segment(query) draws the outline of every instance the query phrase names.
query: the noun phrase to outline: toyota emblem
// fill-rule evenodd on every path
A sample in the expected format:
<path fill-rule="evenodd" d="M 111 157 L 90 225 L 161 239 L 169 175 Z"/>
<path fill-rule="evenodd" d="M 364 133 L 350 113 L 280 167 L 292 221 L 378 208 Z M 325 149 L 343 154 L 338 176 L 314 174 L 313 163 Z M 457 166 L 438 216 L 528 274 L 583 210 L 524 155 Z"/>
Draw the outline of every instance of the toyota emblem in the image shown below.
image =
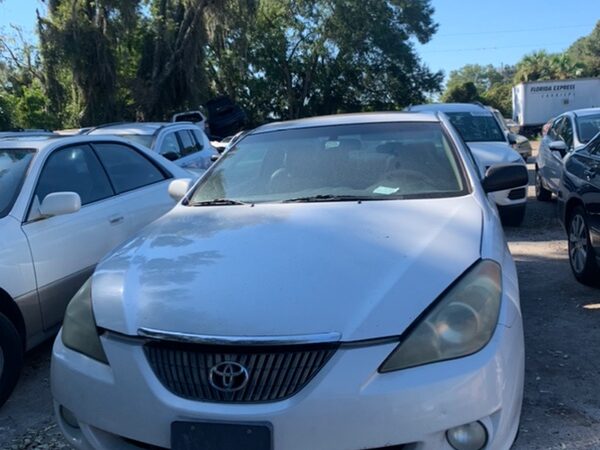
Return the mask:
<path fill-rule="evenodd" d="M 215 365 L 210 369 L 209 376 L 210 385 L 217 390 L 224 392 L 235 392 L 244 388 L 249 380 L 249 374 L 247 369 L 242 365 L 236 362 L 229 361 L 225 361 Z"/>

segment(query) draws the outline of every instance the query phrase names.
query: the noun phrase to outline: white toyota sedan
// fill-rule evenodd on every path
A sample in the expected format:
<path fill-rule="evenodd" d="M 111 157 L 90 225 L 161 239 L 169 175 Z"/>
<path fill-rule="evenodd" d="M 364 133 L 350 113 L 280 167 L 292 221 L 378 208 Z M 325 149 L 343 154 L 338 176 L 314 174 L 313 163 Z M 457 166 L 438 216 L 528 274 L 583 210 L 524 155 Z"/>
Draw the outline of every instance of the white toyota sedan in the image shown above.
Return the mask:
<path fill-rule="evenodd" d="M 68 138 L 29 137 L 21 139 L 5 139 L 0 144 L 0 406 L 4 403 L 18 378 L 24 351 L 57 333 L 68 302 L 91 274 L 97 262 L 108 252 L 173 207 L 175 203 L 168 193 L 169 184 L 175 178 L 190 177 L 187 172 L 156 154 L 117 138 L 105 137 L 72 137 Z"/>
<path fill-rule="evenodd" d="M 521 164 L 492 166 L 482 181 L 466 148 L 444 116 L 408 113 L 380 113 L 332 116 L 266 125 L 243 136 L 186 194 L 186 183 L 174 182 L 170 191 L 183 197 L 179 205 L 102 261 L 68 306 L 63 328 L 54 344 L 51 375 L 57 421 L 69 442 L 79 449 L 143 448 L 281 450 L 343 450 L 384 448 L 410 450 L 507 450 L 518 431 L 523 389 L 524 348 L 517 276 L 496 211 L 485 193 L 524 185 L 528 174 Z"/>

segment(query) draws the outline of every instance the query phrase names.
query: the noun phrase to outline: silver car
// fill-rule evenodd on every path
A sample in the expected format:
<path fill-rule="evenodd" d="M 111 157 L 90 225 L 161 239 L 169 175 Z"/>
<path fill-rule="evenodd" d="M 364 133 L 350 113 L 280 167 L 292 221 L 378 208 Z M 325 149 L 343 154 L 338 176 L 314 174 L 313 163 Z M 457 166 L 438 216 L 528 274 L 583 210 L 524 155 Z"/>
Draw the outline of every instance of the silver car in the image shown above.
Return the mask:
<path fill-rule="evenodd" d="M 553 193 L 557 194 L 559 190 L 559 185 L 563 169 L 563 161 L 566 155 L 584 146 L 600 131 L 600 108 L 590 108 L 566 112 L 555 119 L 541 140 L 538 155 L 536 161 L 536 198 L 541 201 L 549 201 Z"/>

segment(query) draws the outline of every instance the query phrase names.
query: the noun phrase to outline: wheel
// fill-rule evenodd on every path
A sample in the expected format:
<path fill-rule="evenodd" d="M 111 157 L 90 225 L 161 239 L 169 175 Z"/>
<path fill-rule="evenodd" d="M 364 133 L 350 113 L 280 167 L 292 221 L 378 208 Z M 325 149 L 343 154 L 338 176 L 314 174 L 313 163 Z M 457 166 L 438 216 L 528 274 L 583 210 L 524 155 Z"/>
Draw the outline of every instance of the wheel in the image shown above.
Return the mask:
<path fill-rule="evenodd" d="M 546 202 L 551 200 L 552 192 L 544 188 L 541 176 L 538 170 L 536 168 L 535 177 L 535 188 L 536 198 L 540 201 Z"/>
<path fill-rule="evenodd" d="M 23 364 L 24 350 L 21 338 L 17 330 L 13 324 L 7 317 L 0 313 L 0 407 L 4 404 L 13 390 L 17 382 Z"/>
<path fill-rule="evenodd" d="M 516 207 L 500 208 L 499 211 L 500 217 L 503 225 L 508 226 L 515 227 L 521 225 L 524 219 L 526 211 L 526 205 L 525 203 Z"/>
<path fill-rule="evenodd" d="M 576 207 L 570 217 L 568 224 L 568 241 L 569 259 L 572 271 L 577 280 L 582 283 L 588 285 L 598 285 L 600 274 L 594 250 L 591 244 L 586 218 L 586 213 L 582 207 Z"/>

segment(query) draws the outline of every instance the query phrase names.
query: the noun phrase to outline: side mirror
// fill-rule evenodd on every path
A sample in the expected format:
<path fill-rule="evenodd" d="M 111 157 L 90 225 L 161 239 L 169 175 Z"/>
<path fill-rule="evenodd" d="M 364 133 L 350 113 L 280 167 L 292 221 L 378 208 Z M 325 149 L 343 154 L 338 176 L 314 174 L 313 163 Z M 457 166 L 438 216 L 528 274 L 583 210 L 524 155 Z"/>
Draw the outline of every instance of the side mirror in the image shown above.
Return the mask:
<path fill-rule="evenodd" d="M 177 202 L 181 200 L 186 194 L 189 190 L 192 184 L 192 179 L 176 179 L 172 181 L 169 185 L 168 190 L 169 195 Z"/>
<path fill-rule="evenodd" d="M 508 133 L 507 136 L 508 141 L 510 145 L 516 145 L 518 141 L 517 140 L 517 136 L 513 133 Z"/>
<path fill-rule="evenodd" d="M 553 141 L 549 143 L 549 148 L 551 152 L 557 152 L 560 156 L 561 158 L 565 156 L 568 150 L 568 146 L 565 142 L 561 140 L 556 140 L 558 141 Z"/>
<path fill-rule="evenodd" d="M 213 154 L 210 159 L 213 163 L 214 162 L 218 160 L 220 156 L 220 154 Z"/>
<path fill-rule="evenodd" d="M 181 156 L 174 152 L 167 152 L 161 155 L 170 161 L 175 161 L 179 159 L 180 157 Z"/>
<path fill-rule="evenodd" d="M 494 165 L 488 169 L 482 182 L 483 189 L 487 193 L 511 189 L 521 187 L 527 185 L 529 181 L 527 168 L 523 165 L 519 164 L 502 164 L 500 165 Z"/>
<path fill-rule="evenodd" d="M 43 200 L 39 208 L 41 216 L 45 217 L 49 217 L 75 213 L 81 209 L 81 199 L 78 193 L 72 192 L 55 192 L 47 195 Z"/>

